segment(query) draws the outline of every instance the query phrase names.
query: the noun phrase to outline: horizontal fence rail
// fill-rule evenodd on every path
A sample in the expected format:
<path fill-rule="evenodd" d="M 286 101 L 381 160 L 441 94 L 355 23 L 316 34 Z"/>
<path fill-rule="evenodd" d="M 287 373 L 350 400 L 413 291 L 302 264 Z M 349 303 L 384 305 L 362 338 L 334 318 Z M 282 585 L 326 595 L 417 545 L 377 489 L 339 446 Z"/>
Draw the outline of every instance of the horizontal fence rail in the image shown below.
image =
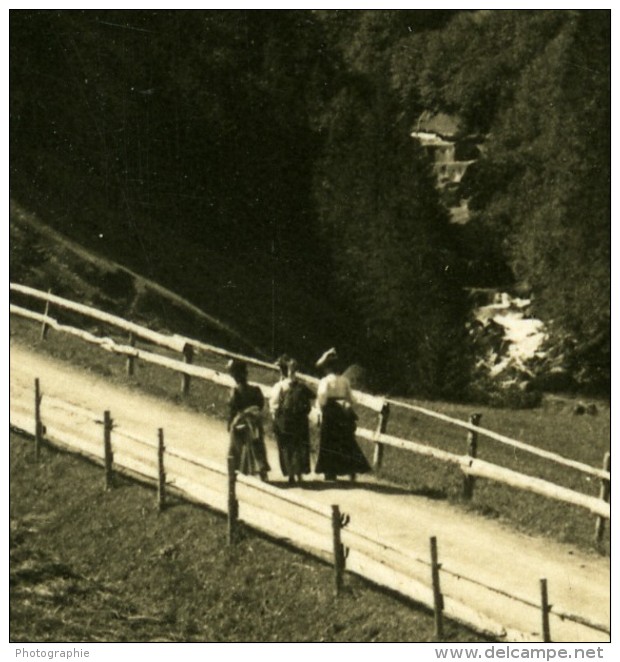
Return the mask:
<path fill-rule="evenodd" d="M 448 416 L 419 406 L 393 399 L 385 399 L 388 403 L 408 410 L 415 411 L 424 415 L 476 433 L 499 442 L 549 460 L 589 475 L 608 480 L 610 479 L 610 473 L 589 465 L 540 448 L 508 437 L 487 429 Z"/>
<path fill-rule="evenodd" d="M 610 504 L 601 499 L 559 486 L 554 483 L 530 476 L 466 455 L 459 455 L 439 449 L 434 448 L 419 442 L 397 438 L 384 434 L 379 434 L 360 428 L 357 433 L 360 437 L 370 441 L 377 441 L 384 444 L 403 449 L 441 461 L 458 465 L 467 475 L 494 480 L 518 489 L 531 492 L 560 501 L 585 508 L 593 513 L 609 519 L 610 515 Z"/>
<path fill-rule="evenodd" d="M 112 353 L 143 361 L 176 371 L 187 377 L 197 377 L 225 387 L 232 387 L 234 382 L 228 374 L 207 367 L 194 365 L 187 358 L 187 348 L 197 349 L 229 358 L 238 358 L 258 367 L 276 371 L 276 366 L 264 361 L 219 348 L 204 342 L 178 335 L 168 335 L 156 332 L 119 317 L 82 304 L 76 303 L 53 294 L 11 282 L 11 291 L 46 302 L 46 312 L 40 313 L 14 304 L 10 304 L 10 313 L 39 322 L 60 332 L 72 335 Z M 489 438 L 599 479 L 607 486 L 610 481 L 610 471 L 585 464 L 505 436 L 478 426 L 413 404 L 354 391 L 354 397 L 357 403 L 379 413 L 384 422 L 374 431 L 363 428 L 357 428 L 357 436 L 375 444 L 377 449 L 387 445 L 458 466 L 466 476 L 485 478 L 525 491 L 587 509 L 602 519 L 610 519 L 610 505 L 604 489 L 604 498 L 599 498 L 481 460 L 471 455 L 458 455 L 432 446 L 420 440 L 403 439 L 385 433 L 385 411 L 390 405 L 400 407 Z M 75 312 L 123 330 L 155 345 L 184 354 L 184 360 L 178 360 L 130 345 L 118 343 L 110 338 L 99 336 L 75 327 L 62 324 L 49 314 L 48 306 L 50 302 L 63 309 Z M 272 386 L 253 382 L 269 398 Z M 307 375 L 299 376 L 314 387 L 318 382 L 317 378 Z M 596 528 L 600 537 L 602 529 L 600 521 Z"/>
<path fill-rule="evenodd" d="M 154 344 L 176 351 L 183 351 L 183 345 L 178 338 L 154 331 L 120 317 L 89 306 L 83 305 L 53 294 L 15 283 L 11 283 L 10 290 L 54 304 L 63 309 L 72 311 L 122 329 Z"/>
<path fill-rule="evenodd" d="M 329 535 L 328 524 L 333 518 L 333 509 L 314 501 L 278 488 L 252 477 L 238 474 L 235 480 L 260 495 L 256 502 L 237 497 L 244 512 L 242 520 L 252 527 L 293 544 L 324 559 Z M 346 557 L 347 569 L 432 609 L 436 607 L 431 581 L 432 561 L 420 553 L 396 547 L 380 540 L 368 530 L 353 524 L 348 528 L 348 515 L 343 530 L 343 562 Z M 125 468 L 129 476 L 152 484 L 159 481 L 156 454 L 164 452 L 162 446 L 153 438 L 141 435 L 125 428 L 123 423 L 112 419 L 109 412 L 100 414 L 48 395 L 43 392 L 40 397 L 45 417 L 65 413 L 72 417 L 77 414 L 91 424 L 93 437 L 102 423 L 106 423 L 111 434 L 109 450 L 115 471 Z M 225 496 L 227 469 L 221 465 L 167 443 L 165 449 L 166 458 L 174 458 L 182 463 L 173 472 L 175 476 L 169 483 L 180 495 L 220 511 L 225 511 Z M 445 591 L 441 595 L 442 612 L 455 620 L 486 634 L 505 641 L 538 641 L 539 634 L 506 627 Z M 81 454 L 98 463 L 106 463 L 108 459 L 99 451 L 93 453 L 93 444 L 83 430 L 78 434 L 72 434 L 60 421 L 45 420 L 45 442 Z M 436 569 L 440 576 L 464 581 L 530 609 L 536 615 L 541 605 L 533 599 L 520 596 L 452 570 L 442 562 Z M 611 628 L 580 615 L 570 613 L 554 605 L 549 605 L 549 614 L 562 621 L 570 621 L 591 630 L 609 634 Z M 11 406 L 11 426 L 32 435 L 39 424 L 40 411 L 35 413 Z M 318 516 L 324 524 L 323 542 L 315 539 L 316 527 L 312 528 L 312 542 L 308 547 L 308 535 L 298 537 L 296 532 L 308 526 L 306 517 L 308 513 Z M 195 479 L 180 480 L 181 474 L 191 472 L 192 467 L 204 470 L 207 483 L 212 482 L 207 476 L 217 476 L 220 482 L 196 491 Z M 284 505 L 274 517 L 274 524 L 266 525 L 264 506 L 266 496 Z M 128 448 L 128 442 L 144 450 L 138 456 Z M 216 499 L 203 497 L 208 493 L 218 495 Z M 163 431 L 160 427 L 159 438 L 163 440 Z"/>

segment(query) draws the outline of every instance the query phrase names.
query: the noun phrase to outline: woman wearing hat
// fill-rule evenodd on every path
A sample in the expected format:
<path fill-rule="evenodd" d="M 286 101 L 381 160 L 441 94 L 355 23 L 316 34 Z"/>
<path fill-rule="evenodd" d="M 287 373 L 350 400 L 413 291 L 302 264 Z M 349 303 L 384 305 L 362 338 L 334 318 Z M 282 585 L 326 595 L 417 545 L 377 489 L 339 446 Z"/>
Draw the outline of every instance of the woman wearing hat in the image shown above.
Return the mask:
<path fill-rule="evenodd" d="M 228 429 L 230 433 L 229 455 L 233 456 L 236 469 L 245 475 L 259 475 L 263 481 L 267 479 L 267 473 L 270 469 L 267 459 L 262 419 L 262 412 L 264 405 L 264 398 L 260 388 L 247 384 L 247 366 L 245 362 L 234 359 L 228 363 L 228 371 L 235 381 L 235 385 L 232 389 L 229 404 Z"/>
<path fill-rule="evenodd" d="M 283 354 L 276 363 L 280 370 L 281 379 L 274 385 L 270 399 L 269 404 L 274 423 L 273 428 L 278 447 L 280 465 L 283 475 L 288 477 L 289 484 L 302 481 L 302 475 L 310 472 L 310 441 L 308 415 L 311 409 L 311 403 L 315 396 L 311 390 L 302 382 L 296 376 L 297 364 L 295 360 Z"/>
<path fill-rule="evenodd" d="M 351 387 L 347 378 L 340 374 L 336 350 L 331 348 L 317 362 L 316 366 L 322 369 L 325 375 L 319 382 L 317 393 L 317 403 L 321 410 L 321 421 L 319 453 L 315 472 L 324 474 L 326 480 L 334 480 L 339 475 L 349 475 L 353 481 L 356 474 L 369 472 L 371 468 L 356 441 L 355 434 L 357 416 L 352 408 L 353 400 Z"/>

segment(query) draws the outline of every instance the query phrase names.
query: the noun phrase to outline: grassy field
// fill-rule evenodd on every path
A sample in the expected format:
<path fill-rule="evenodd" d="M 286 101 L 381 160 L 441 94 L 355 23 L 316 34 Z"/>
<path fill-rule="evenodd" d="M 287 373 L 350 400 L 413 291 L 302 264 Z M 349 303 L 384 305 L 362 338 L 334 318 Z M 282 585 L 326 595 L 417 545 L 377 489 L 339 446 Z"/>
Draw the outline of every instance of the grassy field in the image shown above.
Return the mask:
<path fill-rule="evenodd" d="M 383 466 L 379 476 L 434 498 L 450 500 L 457 506 L 499 519 L 526 532 L 548 536 L 593 552 L 594 516 L 581 509 L 485 480 L 478 479 L 472 502 L 463 502 L 461 496 L 462 476 L 456 468 L 397 449 L 386 448 Z M 217 417 L 225 417 L 227 390 L 201 380 L 194 380 L 188 397 L 180 396 L 180 375 L 167 370 L 137 361 L 134 378 L 126 377 L 123 359 L 65 335 L 50 332 L 47 342 L 40 342 L 38 325 L 16 318 L 11 319 L 11 334 L 33 349 L 63 359 L 117 382 L 175 401 L 182 406 L 205 412 Z M 482 414 L 481 425 L 510 436 L 595 466 L 600 466 L 604 452 L 610 450 L 610 412 L 605 403 L 600 403 L 597 416 L 574 416 L 570 403 L 554 400 L 539 409 L 514 411 L 481 407 L 475 409 Z M 598 495 L 599 481 L 491 440 L 480 438 L 478 455 L 483 459 L 593 495 Z M 421 440 L 434 446 L 458 453 L 464 453 L 466 434 L 464 430 L 436 422 L 421 415 L 395 408 L 391 416 L 388 431 L 393 435 Z M 434 402 L 416 402 L 423 406 L 465 420 L 472 411 L 471 406 Z M 224 370 L 224 359 L 199 353 L 195 363 Z M 250 379 L 271 384 L 275 379 L 275 373 L 251 367 Z M 360 426 L 375 428 L 376 414 L 361 410 Z M 608 554 L 610 542 L 608 529 L 602 544 L 596 551 Z M 372 450 L 370 444 L 362 444 L 369 457 Z"/>
<path fill-rule="evenodd" d="M 332 568 L 323 563 L 280 546 L 246 530 L 235 547 L 226 547 L 226 519 L 203 508 L 175 501 L 162 514 L 156 511 L 153 490 L 120 477 L 114 490 L 103 492 L 100 469 L 84 460 L 44 447 L 39 465 L 32 462 L 31 442 L 23 436 L 10 434 L 10 640 L 16 642 L 174 641 L 203 642 L 243 641 L 366 642 L 379 641 L 432 642 L 433 617 L 428 611 L 414 607 L 347 574 L 344 591 L 337 599 L 333 594 Z M 475 642 L 485 640 L 455 623 L 446 624 L 446 641 Z"/>

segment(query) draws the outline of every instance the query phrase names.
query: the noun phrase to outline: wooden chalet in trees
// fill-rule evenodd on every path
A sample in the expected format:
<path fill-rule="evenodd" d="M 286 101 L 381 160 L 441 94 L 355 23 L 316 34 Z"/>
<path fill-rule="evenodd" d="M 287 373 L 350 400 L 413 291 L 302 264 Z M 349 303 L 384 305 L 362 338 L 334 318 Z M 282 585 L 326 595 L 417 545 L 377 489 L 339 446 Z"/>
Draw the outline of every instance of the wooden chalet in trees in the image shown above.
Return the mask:
<path fill-rule="evenodd" d="M 480 155 L 480 139 L 476 136 L 465 135 L 459 118 L 445 113 L 434 113 L 426 111 L 421 114 L 416 123 L 415 129 L 411 133 L 411 137 L 417 140 L 431 159 L 437 180 L 437 185 L 444 195 L 446 203 L 450 209 L 453 222 L 467 222 L 469 215 L 466 202 L 459 194 L 459 187 L 467 169 Z"/>

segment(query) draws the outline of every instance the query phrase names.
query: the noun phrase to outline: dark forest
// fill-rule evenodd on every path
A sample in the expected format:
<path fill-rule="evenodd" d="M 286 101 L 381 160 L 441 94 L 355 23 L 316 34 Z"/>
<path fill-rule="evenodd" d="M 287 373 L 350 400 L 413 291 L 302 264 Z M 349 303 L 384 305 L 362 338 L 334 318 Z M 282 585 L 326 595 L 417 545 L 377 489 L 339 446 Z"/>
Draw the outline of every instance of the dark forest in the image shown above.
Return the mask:
<path fill-rule="evenodd" d="M 11 197 L 65 235 L 165 285 L 238 329 L 271 356 L 287 350 L 309 366 L 325 348 L 336 344 L 346 360 L 366 366 L 373 387 L 436 397 L 466 397 L 476 357 L 467 330 L 471 288 L 518 289 L 532 298 L 534 313 L 549 326 L 549 354 L 562 359 L 577 389 L 609 390 L 610 323 L 610 11 L 497 11 L 395 10 L 365 11 L 11 10 L 10 15 Z M 464 179 L 461 194 L 468 199 L 472 217 L 466 225 L 451 224 L 445 201 L 439 194 L 427 154 L 409 135 L 424 111 L 459 116 L 463 134 L 481 136 L 485 147 Z"/>

